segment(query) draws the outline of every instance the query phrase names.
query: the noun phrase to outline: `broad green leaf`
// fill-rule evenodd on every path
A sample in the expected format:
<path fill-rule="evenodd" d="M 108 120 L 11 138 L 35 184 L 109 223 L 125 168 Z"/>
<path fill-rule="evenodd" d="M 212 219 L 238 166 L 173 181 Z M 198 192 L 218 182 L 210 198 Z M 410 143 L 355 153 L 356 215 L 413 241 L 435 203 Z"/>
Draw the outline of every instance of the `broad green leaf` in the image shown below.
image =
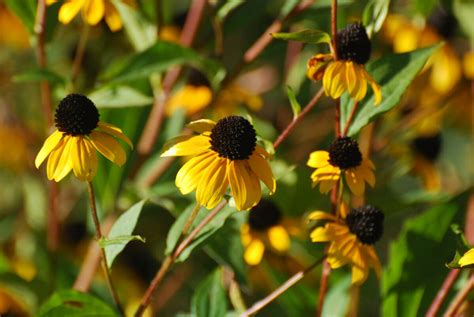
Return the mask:
<path fill-rule="evenodd" d="M 293 90 L 290 86 L 287 86 L 287 92 L 288 98 L 290 102 L 293 113 L 293 118 L 296 118 L 299 114 L 301 111 L 301 106 L 297 100 L 295 94 Z"/>
<path fill-rule="evenodd" d="M 288 33 L 272 33 L 271 36 L 277 39 L 297 41 L 310 44 L 328 43 L 328 45 L 331 41 L 330 35 L 328 33 L 318 30 L 313 30 L 307 29 L 309 30 L 304 30 L 296 32 Z"/>
<path fill-rule="evenodd" d="M 369 36 L 372 37 L 373 33 L 378 32 L 381 28 L 389 11 L 390 0 L 372 0 L 366 4 L 363 14 L 363 23 Z"/>
<path fill-rule="evenodd" d="M 93 92 L 88 96 L 95 104 L 99 108 L 117 108 L 128 107 L 147 106 L 153 103 L 153 98 L 144 94 L 139 91 L 127 86 L 106 86 Z"/>
<path fill-rule="evenodd" d="M 112 227 L 108 236 L 104 243 L 105 245 L 105 250 L 108 266 L 111 267 L 117 255 L 120 254 L 128 243 L 133 240 L 139 240 L 143 241 L 142 237 L 133 236 L 131 235 L 136 226 L 137 222 L 142 210 L 145 200 L 142 200 L 131 207 L 120 216 L 117 220 Z"/>
<path fill-rule="evenodd" d="M 372 92 L 369 88 L 368 96 L 360 102 L 359 108 L 348 131 L 348 135 L 352 136 L 358 133 L 361 129 L 378 116 L 390 110 L 397 105 L 408 86 L 413 80 L 423 67 L 428 59 L 441 45 L 435 45 L 430 47 L 416 50 L 408 53 L 400 54 L 389 54 L 376 61 L 368 63 L 366 68 L 368 72 L 381 87 L 382 95 L 382 102 L 377 106 L 374 105 L 374 97 Z M 354 101 L 345 93 L 341 99 L 341 129 L 345 129 L 345 125 L 354 104 Z"/>
<path fill-rule="evenodd" d="M 464 194 L 450 202 L 430 208 L 421 214 L 406 221 L 398 239 L 391 243 L 388 262 L 382 278 L 382 316 L 394 316 L 415 317 L 425 313 L 444 279 L 449 272 L 445 265 L 452 255 L 452 249 L 455 242 L 450 230 L 450 224 L 462 221 L 467 202 L 468 195 Z M 385 223 L 389 224 L 389 218 Z"/>
<path fill-rule="evenodd" d="M 349 301 L 349 289 L 351 285 L 351 277 L 349 274 L 337 280 L 337 283 L 332 284 L 328 291 L 322 313 L 322 317 L 343 316 L 345 315 Z"/>
<path fill-rule="evenodd" d="M 474 1 L 457 0 L 453 0 L 453 12 L 458 22 L 460 27 L 469 38 L 471 39 L 471 44 L 474 39 L 474 18 L 473 20 L 474 12 Z"/>
<path fill-rule="evenodd" d="M 438 5 L 439 1 L 435 0 L 415 0 L 414 2 L 414 6 L 416 10 L 424 16 L 426 17 L 430 15 L 430 14 L 437 5 Z"/>
<path fill-rule="evenodd" d="M 54 72 L 50 70 L 44 69 L 33 69 L 17 75 L 13 76 L 13 82 L 31 82 L 48 81 L 54 83 L 65 84 L 66 80 L 62 77 Z"/>
<path fill-rule="evenodd" d="M 39 317 L 62 317 L 66 316 L 71 317 L 115 317 L 119 316 L 112 308 L 100 300 L 88 294 L 73 290 L 61 290 L 53 294 L 41 307 L 37 315 Z"/>
<path fill-rule="evenodd" d="M 203 281 L 198 286 L 191 300 L 191 313 L 196 317 L 218 317 L 225 316 L 227 311 L 227 301 L 223 278 L 222 269 L 218 268 L 213 272 Z"/>
<path fill-rule="evenodd" d="M 27 28 L 32 35 L 34 32 L 34 28 L 36 12 L 36 2 L 38 1 L 32 0 L 5 0 L 6 4 L 9 9 L 16 14 Z M 7 32 L 7 30 L 2 30 L 2 32 Z"/>
<path fill-rule="evenodd" d="M 185 64 L 194 66 L 202 71 L 209 79 L 213 87 L 217 87 L 225 74 L 224 68 L 216 61 L 203 57 L 191 48 L 187 48 L 174 43 L 162 41 L 158 41 L 154 45 L 139 53 L 133 54 L 125 64 L 120 65 L 119 69 L 112 66 L 113 71 L 106 72 L 103 77 L 113 83 L 120 83 L 149 77 L 150 75 L 168 70 L 172 66 Z"/>
<path fill-rule="evenodd" d="M 206 225 L 176 260 L 176 262 L 181 262 L 186 260 L 194 249 L 200 245 L 214 234 L 223 226 L 228 217 L 234 213 L 234 209 L 226 206 Z M 191 214 L 194 205 L 191 205 L 182 213 L 171 227 L 167 237 L 167 243 L 165 253 L 167 255 L 171 254 L 178 241 L 185 223 Z M 189 232 L 201 222 L 211 211 L 201 208 L 192 225 Z"/>

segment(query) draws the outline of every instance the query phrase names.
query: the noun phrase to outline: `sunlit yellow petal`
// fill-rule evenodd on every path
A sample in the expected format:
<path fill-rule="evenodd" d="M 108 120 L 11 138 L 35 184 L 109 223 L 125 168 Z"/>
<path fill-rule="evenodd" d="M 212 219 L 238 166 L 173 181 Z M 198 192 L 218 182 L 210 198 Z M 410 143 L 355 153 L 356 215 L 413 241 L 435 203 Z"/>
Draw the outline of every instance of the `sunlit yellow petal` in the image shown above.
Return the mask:
<path fill-rule="evenodd" d="M 103 155 L 108 159 L 114 163 L 120 166 L 124 164 L 126 160 L 126 154 L 124 150 L 118 141 L 117 141 L 112 137 L 104 133 L 96 131 L 91 131 L 90 138 L 91 142 L 96 149 Z"/>
<path fill-rule="evenodd" d="M 168 115 L 172 114 L 175 111 L 180 108 L 185 108 L 187 115 L 191 115 L 196 113 L 200 111 L 210 104 L 212 97 L 212 92 L 210 88 L 206 86 L 201 86 L 185 85 L 171 97 L 168 101 L 166 105 L 166 111 Z"/>
<path fill-rule="evenodd" d="M 353 95 L 353 91 L 356 86 L 357 82 L 357 79 L 356 74 L 354 68 L 356 67 L 353 62 L 347 62 L 346 65 L 346 74 L 345 72 L 346 78 L 347 90 L 351 96 Z"/>
<path fill-rule="evenodd" d="M 190 137 L 185 137 L 186 140 L 177 143 L 171 147 L 161 154 L 162 157 L 171 156 L 186 156 L 197 155 L 207 151 L 211 146 L 209 137 L 201 135 Z"/>
<path fill-rule="evenodd" d="M 198 133 L 203 133 L 212 130 L 216 124 L 214 121 L 207 119 L 202 119 L 194 121 L 193 121 L 186 125 L 186 127 Z"/>
<path fill-rule="evenodd" d="M 61 7 L 59 11 L 58 17 L 60 22 L 64 24 L 68 24 L 78 13 L 86 0 L 67 0 Z"/>
<path fill-rule="evenodd" d="M 334 221 L 338 221 L 338 218 L 332 214 L 326 212 L 320 211 L 314 211 L 309 214 L 306 219 L 309 221 L 326 220 Z"/>
<path fill-rule="evenodd" d="M 307 165 L 314 168 L 321 168 L 326 166 L 330 164 L 328 161 L 329 161 L 329 152 L 325 151 L 315 151 L 311 153 L 309 158 L 307 162 Z"/>
<path fill-rule="evenodd" d="M 339 175 L 338 174 L 337 178 L 333 179 L 321 180 L 319 185 L 320 191 L 321 193 L 326 194 L 332 189 L 339 179 Z"/>
<path fill-rule="evenodd" d="M 249 158 L 248 162 L 253 171 L 263 182 L 267 187 L 270 191 L 270 195 L 274 193 L 276 189 L 276 181 L 274 177 L 271 169 L 268 162 L 261 156 L 254 152 Z"/>
<path fill-rule="evenodd" d="M 121 129 L 117 127 L 107 123 L 99 121 L 98 125 L 100 130 L 120 139 L 125 142 L 133 149 L 133 145 L 129 138 L 125 135 Z"/>
<path fill-rule="evenodd" d="M 85 0 L 82 12 L 83 17 L 86 22 L 91 25 L 96 25 L 103 18 L 105 10 L 104 1 L 105 0 Z"/>
<path fill-rule="evenodd" d="M 365 181 L 372 187 L 374 187 L 375 183 L 375 176 L 372 170 L 366 165 L 362 164 L 361 166 L 357 167 L 357 170 L 359 174 L 363 179 Z"/>
<path fill-rule="evenodd" d="M 70 136 L 66 136 L 62 138 L 61 138 L 56 148 L 50 152 L 47 163 L 47 176 L 49 180 L 53 180 L 55 175 L 58 164 L 65 147 L 66 141 L 69 137 Z"/>
<path fill-rule="evenodd" d="M 355 100 L 359 101 L 363 99 L 366 95 L 367 91 L 367 84 L 365 74 L 366 73 L 362 66 L 355 66 L 354 69 L 358 83 L 357 89 L 354 89 L 354 93 L 351 95 Z"/>
<path fill-rule="evenodd" d="M 110 29 L 110 30 L 114 32 L 120 30 L 122 27 L 122 22 L 119 13 L 112 3 L 108 2 L 110 1 L 106 1 L 105 4 L 105 18 L 106 22 Z"/>
<path fill-rule="evenodd" d="M 63 136 L 63 133 L 57 130 L 56 130 L 46 139 L 42 147 L 38 153 L 35 160 L 35 166 L 38 168 L 49 154 L 57 147 L 60 141 Z"/>
<path fill-rule="evenodd" d="M 260 201 L 261 195 L 261 188 L 260 184 L 259 179 L 256 174 L 254 174 L 247 161 L 237 161 L 237 166 L 239 166 L 239 169 L 242 180 L 246 189 L 246 197 L 244 205 L 240 206 L 239 210 L 247 210 L 253 207 Z"/>
<path fill-rule="evenodd" d="M 79 179 L 83 181 L 91 181 L 96 174 L 97 166 L 97 155 L 95 149 L 90 142 L 86 139 L 82 137 L 76 137 L 73 145 L 71 149 L 71 156 L 73 165 L 73 169 L 75 176 Z"/>
<path fill-rule="evenodd" d="M 241 176 L 240 171 L 240 167 L 238 164 L 239 161 L 228 161 L 228 165 L 227 169 L 229 181 L 230 182 L 232 195 L 235 201 L 238 210 L 242 210 L 245 204 L 246 198 L 247 193 L 246 192 L 245 183 Z"/>
<path fill-rule="evenodd" d="M 318 227 L 313 230 L 310 235 L 310 237 L 313 242 L 323 242 L 330 241 L 332 236 L 330 235 L 328 235 L 327 226 L 323 227 Z"/>
<path fill-rule="evenodd" d="M 458 262 L 461 267 L 467 266 L 470 265 L 474 265 L 474 248 L 468 251 L 460 258 Z"/>
<path fill-rule="evenodd" d="M 206 208 L 211 209 L 218 205 L 222 198 L 228 185 L 227 174 L 227 165 L 226 160 L 218 157 L 215 157 L 213 161 L 206 168 L 201 179 L 198 184 L 196 194 L 196 198 L 199 203 Z"/>
<path fill-rule="evenodd" d="M 362 196 L 364 192 L 365 188 L 365 185 L 364 180 L 360 175 L 360 173 L 356 170 L 358 169 L 349 169 L 345 171 L 345 173 L 346 181 L 351 191 L 357 196 Z"/>
<path fill-rule="evenodd" d="M 264 253 L 265 247 L 262 241 L 255 239 L 254 238 L 246 248 L 244 254 L 244 259 L 247 264 L 252 265 L 257 265 L 260 263 Z"/>
<path fill-rule="evenodd" d="M 288 250 L 290 246 L 290 238 L 286 230 L 283 226 L 279 225 L 271 227 L 268 231 L 268 238 L 271 245 L 274 248 L 278 251 L 283 252 Z"/>
<path fill-rule="evenodd" d="M 64 136 L 64 144 L 62 147 L 62 151 L 56 165 L 53 178 L 57 183 L 61 180 L 71 171 L 72 167 L 71 149 L 74 143 L 74 137 L 70 136 Z"/>
<path fill-rule="evenodd" d="M 178 188 L 182 194 L 187 194 L 195 190 L 200 180 L 205 169 L 217 156 L 214 152 L 208 151 L 191 159 L 184 164 L 178 172 L 176 176 L 175 183 Z"/>

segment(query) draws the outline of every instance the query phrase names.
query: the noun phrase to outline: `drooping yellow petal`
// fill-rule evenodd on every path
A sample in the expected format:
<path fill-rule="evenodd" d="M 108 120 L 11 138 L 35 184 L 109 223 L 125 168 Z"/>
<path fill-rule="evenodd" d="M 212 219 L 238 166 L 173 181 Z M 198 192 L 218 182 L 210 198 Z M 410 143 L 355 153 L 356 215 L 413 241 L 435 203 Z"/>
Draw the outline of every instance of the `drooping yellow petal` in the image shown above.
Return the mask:
<path fill-rule="evenodd" d="M 334 99 L 339 98 L 342 94 L 346 88 L 345 85 L 345 76 L 344 72 L 345 68 L 345 62 L 341 61 L 337 62 L 332 63 L 335 64 L 331 80 L 330 90 L 329 91 L 329 95 Z"/>
<path fill-rule="evenodd" d="M 161 154 L 162 157 L 171 156 L 188 156 L 197 155 L 202 153 L 208 151 L 211 146 L 209 137 L 201 135 L 196 135 L 198 136 L 186 137 L 186 140 L 177 143 L 171 147 Z"/>
<path fill-rule="evenodd" d="M 60 22 L 64 24 L 68 24 L 78 13 L 86 0 L 67 0 L 61 7 L 59 11 L 58 17 Z"/>
<path fill-rule="evenodd" d="M 318 227 L 313 230 L 310 235 L 312 242 L 325 242 L 330 241 L 332 236 L 330 235 L 328 235 L 327 226 L 323 227 Z"/>
<path fill-rule="evenodd" d="M 335 68 L 338 65 L 334 62 L 329 64 L 327 68 L 324 73 L 323 78 L 323 86 L 325 91 L 325 95 L 330 96 L 330 92 L 332 83 L 332 79 Z"/>
<path fill-rule="evenodd" d="M 105 19 L 107 24 L 112 32 L 119 31 L 122 27 L 122 22 L 119 13 L 112 3 L 108 2 L 110 1 L 105 1 Z"/>
<path fill-rule="evenodd" d="M 57 182 L 61 180 L 71 171 L 72 167 L 71 149 L 74 142 L 75 137 L 69 136 L 64 136 L 64 144 L 62 147 L 62 151 L 58 160 L 57 159 L 57 164 L 54 171 L 53 179 Z"/>
<path fill-rule="evenodd" d="M 311 221 L 326 220 L 338 222 L 338 218 L 332 214 L 322 211 L 313 211 L 315 212 L 311 212 L 307 217 L 307 221 Z"/>
<path fill-rule="evenodd" d="M 329 159 L 329 152 L 325 151 L 315 151 L 311 153 L 309 158 L 307 162 L 307 165 L 314 168 L 321 168 L 326 166 L 330 164 L 328 161 Z"/>
<path fill-rule="evenodd" d="M 77 178 L 83 181 L 91 181 L 95 175 L 97 170 L 97 155 L 95 149 L 90 142 L 90 141 L 82 137 L 75 137 L 75 144 L 73 144 L 71 149 L 71 153 L 73 168 L 74 173 Z"/>
<path fill-rule="evenodd" d="M 357 250 L 351 260 L 352 260 L 352 284 L 357 285 L 364 283 L 368 276 L 368 266 L 367 264 L 361 255 L 361 253 Z"/>
<path fill-rule="evenodd" d="M 326 194 L 332 189 L 339 179 L 339 175 L 338 174 L 337 178 L 331 179 L 321 180 L 319 185 L 320 191 L 321 193 Z"/>
<path fill-rule="evenodd" d="M 254 152 L 249 158 L 248 162 L 252 170 L 263 182 L 270 191 L 270 195 L 274 193 L 276 189 L 276 181 L 274 177 L 271 169 L 268 162 L 261 156 Z"/>
<path fill-rule="evenodd" d="M 458 264 L 462 267 L 470 265 L 474 265 L 474 248 L 473 248 L 469 250 L 459 259 Z"/>
<path fill-rule="evenodd" d="M 358 173 L 360 174 L 364 181 L 365 181 L 372 187 L 374 187 L 375 183 L 375 176 L 372 170 L 367 164 L 361 164 L 357 169 Z"/>
<path fill-rule="evenodd" d="M 68 136 L 64 136 L 66 137 L 61 138 L 57 145 L 55 149 L 50 152 L 47 163 L 47 168 L 46 170 L 48 179 L 53 180 L 55 175 L 58 164 L 64 149 L 66 143 L 66 139 L 70 137 Z"/>
<path fill-rule="evenodd" d="M 268 159 L 271 159 L 272 157 L 272 155 L 267 152 L 264 148 L 257 144 L 255 147 L 254 153 L 258 154 Z"/>
<path fill-rule="evenodd" d="M 246 190 L 245 183 L 240 173 L 240 167 L 238 164 L 239 161 L 228 161 L 228 165 L 227 169 L 229 181 L 230 182 L 232 195 L 235 201 L 238 210 L 242 210 L 246 200 L 246 194 L 247 196 Z"/>
<path fill-rule="evenodd" d="M 356 88 L 357 83 L 357 79 L 356 74 L 354 68 L 356 67 L 353 62 L 347 62 L 346 65 L 346 74 L 345 72 L 346 77 L 346 81 L 347 89 L 350 95 L 352 96 L 355 86 Z"/>
<path fill-rule="evenodd" d="M 51 153 L 51 151 L 55 150 L 63 136 L 63 133 L 58 130 L 55 130 L 45 141 L 42 147 L 38 153 L 35 160 L 35 164 L 36 168 L 40 168 L 39 167 L 50 153 Z"/>
<path fill-rule="evenodd" d="M 381 88 L 365 69 L 361 68 L 361 72 L 362 72 L 365 79 L 370 84 L 374 94 L 375 99 L 374 103 L 375 105 L 379 105 L 382 99 Z"/>
<path fill-rule="evenodd" d="M 211 209 L 218 205 L 222 198 L 228 185 L 227 174 L 227 163 L 225 159 L 219 157 L 215 157 L 213 161 L 206 167 L 200 180 L 197 187 L 196 196 L 197 202 L 208 209 Z"/>
<path fill-rule="evenodd" d="M 275 225 L 277 226 L 272 226 L 268 231 L 268 238 L 271 245 L 274 248 L 278 251 L 283 252 L 288 250 L 290 246 L 290 238 L 286 230 L 283 226 L 279 225 Z"/>
<path fill-rule="evenodd" d="M 312 173 L 311 178 L 315 183 L 325 180 L 335 180 L 339 179 L 340 171 L 338 167 L 330 165 L 327 165 L 327 166 L 320 168 L 317 169 Z"/>
<path fill-rule="evenodd" d="M 252 265 L 257 265 L 260 263 L 264 253 L 265 247 L 262 241 L 255 239 L 254 238 L 246 248 L 244 252 L 244 259 L 247 264 Z"/>
<path fill-rule="evenodd" d="M 85 0 L 84 5 L 82 9 L 82 14 L 85 21 L 90 25 L 95 25 L 100 22 L 100 21 L 103 17 L 105 12 L 104 0 Z"/>
<path fill-rule="evenodd" d="M 214 121 L 207 119 L 201 119 L 199 120 L 193 121 L 186 125 L 186 127 L 198 133 L 202 133 L 207 132 L 212 130 L 216 124 Z"/>
<path fill-rule="evenodd" d="M 202 154 L 192 158 L 184 164 L 178 172 L 176 176 L 175 183 L 178 188 L 183 195 L 187 194 L 195 190 L 200 180 L 205 169 L 217 156 L 214 151 L 209 151 Z"/>
<path fill-rule="evenodd" d="M 346 258 L 337 253 L 328 253 L 327 260 L 329 264 L 332 269 L 337 269 L 349 263 L 350 262 L 349 259 Z"/>
<path fill-rule="evenodd" d="M 133 149 L 133 145 L 129 138 L 125 135 L 121 129 L 117 127 L 107 123 L 100 121 L 99 120 L 98 126 L 100 130 L 120 139 L 125 142 Z"/>
<path fill-rule="evenodd" d="M 381 277 L 382 269 L 380 261 L 377 255 L 373 246 L 362 246 L 363 250 L 366 255 L 367 261 L 370 266 L 374 268 L 375 271 L 378 278 L 380 278 Z"/>
<path fill-rule="evenodd" d="M 357 89 L 354 89 L 354 91 L 352 95 L 351 95 L 355 100 L 359 101 L 363 99 L 366 95 L 367 91 L 367 87 L 366 76 L 365 77 L 366 72 L 363 66 L 355 65 L 354 70 L 356 75 L 356 79 L 358 83 Z"/>
<path fill-rule="evenodd" d="M 254 174 L 248 163 L 244 160 L 240 161 L 237 161 L 237 165 L 239 170 L 239 173 L 244 184 L 246 193 L 246 198 L 244 204 L 237 208 L 240 210 L 248 210 L 256 205 L 260 201 L 261 195 L 261 187 L 259 181 L 259 179 L 256 174 Z"/>
<path fill-rule="evenodd" d="M 209 105 L 212 99 L 212 92 L 210 88 L 206 86 L 201 86 L 185 85 L 169 99 L 166 105 L 166 112 L 169 116 L 178 109 L 183 108 L 185 109 L 187 115 L 192 115 L 202 110 Z"/>
<path fill-rule="evenodd" d="M 353 168 L 352 168 L 345 171 L 345 175 L 346 181 L 351 191 L 357 196 L 362 196 L 364 192 L 365 188 L 365 183 L 363 177 L 361 177 L 360 173 L 357 169 Z"/>
<path fill-rule="evenodd" d="M 108 159 L 117 165 L 121 166 L 125 163 L 126 159 L 126 154 L 124 150 L 118 141 L 117 141 L 112 137 L 107 134 L 100 132 L 96 131 L 92 131 L 90 135 L 90 140 L 92 144 L 97 150 Z"/>

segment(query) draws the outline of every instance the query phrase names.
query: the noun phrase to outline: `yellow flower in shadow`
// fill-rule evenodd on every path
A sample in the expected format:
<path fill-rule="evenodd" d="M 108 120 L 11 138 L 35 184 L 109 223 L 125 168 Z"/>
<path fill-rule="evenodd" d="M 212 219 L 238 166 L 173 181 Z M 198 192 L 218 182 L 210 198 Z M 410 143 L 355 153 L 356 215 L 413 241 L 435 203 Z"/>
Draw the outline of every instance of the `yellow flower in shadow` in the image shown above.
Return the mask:
<path fill-rule="evenodd" d="M 104 18 L 111 31 L 119 31 L 122 27 L 122 21 L 118 11 L 111 0 L 65 0 L 60 8 L 58 17 L 60 22 L 67 24 L 81 11 L 84 21 L 90 25 L 96 25 Z M 121 0 L 125 3 L 132 5 L 134 4 L 134 0 Z M 50 5 L 58 1 L 56 0 L 46 0 L 47 5 Z"/>
<path fill-rule="evenodd" d="M 258 95 L 246 89 L 237 83 L 233 82 L 228 85 L 217 95 L 214 105 L 214 110 L 218 118 L 228 116 L 236 112 L 238 106 L 242 104 L 246 105 L 249 109 L 255 112 L 259 111 L 263 107 L 263 102 L 262 98 Z"/>
<path fill-rule="evenodd" d="M 281 213 L 276 205 L 271 200 L 263 199 L 257 205 L 250 210 L 247 223 L 243 224 L 241 228 L 241 241 L 245 248 L 244 255 L 245 262 L 249 265 L 258 265 L 262 260 L 265 250 L 269 248 L 279 253 L 285 252 L 289 249 L 291 241 L 289 234 L 285 227 L 283 226 Z"/>
<path fill-rule="evenodd" d="M 365 189 L 365 181 L 372 187 L 375 185 L 375 176 L 373 171 L 375 168 L 370 159 L 363 158 L 356 141 L 348 137 L 340 137 L 334 141 L 330 147 L 329 151 L 316 151 L 311 153 L 307 165 L 317 169 L 310 175 L 313 182 L 313 186 L 319 185 L 321 193 L 328 193 L 339 180 L 344 173 L 346 183 L 352 192 L 358 196 L 363 196 Z"/>
<path fill-rule="evenodd" d="M 70 94 L 61 101 L 55 113 L 55 121 L 57 129 L 47 138 L 35 159 L 35 164 L 38 169 L 47 157 L 47 178 L 58 182 L 62 179 L 72 170 L 77 178 L 83 181 L 91 181 L 96 174 L 98 163 L 96 151 L 104 155 L 107 159 L 120 166 L 126 162 L 126 153 L 120 144 L 114 137 L 118 138 L 126 142 L 132 148 L 132 142 L 122 133 L 121 129 L 107 123 L 99 121 L 99 113 L 93 102 L 83 95 L 75 94 Z"/>
<path fill-rule="evenodd" d="M 175 183 L 183 195 L 196 190 L 196 199 L 199 204 L 209 209 L 214 208 L 222 199 L 229 185 L 238 210 L 247 210 L 253 207 L 260 201 L 261 195 L 260 179 L 267 186 L 271 194 L 275 191 L 276 185 L 275 179 L 267 159 L 271 157 L 260 145 L 256 144 L 256 133 L 249 121 L 239 116 L 229 116 L 216 122 L 204 119 L 192 122 L 188 125 L 190 129 L 200 134 L 196 136 L 183 136 L 175 138 L 161 156 L 193 156 L 190 160 L 186 162 L 177 174 Z"/>
<path fill-rule="evenodd" d="M 461 267 L 471 266 L 474 265 L 474 248 L 468 250 L 459 260 L 458 262 Z"/>
<path fill-rule="evenodd" d="M 329 246 L 327 250 L 327 260 L 332 269 L 337 269 L 347 264 L 351 265 L 352 273 L 352 284 L 360 285 L 367 279 L 370 268 L 374 269 L 379 278 L 381 274 L 381 265 L 373 244 L 380 239 L 383 233 L 383 227 L 384 213 L 377 208 L 368 205 L 353 209 L 348 214 L 346 205 L 342 204 L 340 208 L 340 218 L 328 213 L 321 211 L 314 211 L 308 217 L 308 221 L 326 221 L 325 225 L 316 227 L 311 233 L 310 237 L 313 242 L 330 242 Z"/>

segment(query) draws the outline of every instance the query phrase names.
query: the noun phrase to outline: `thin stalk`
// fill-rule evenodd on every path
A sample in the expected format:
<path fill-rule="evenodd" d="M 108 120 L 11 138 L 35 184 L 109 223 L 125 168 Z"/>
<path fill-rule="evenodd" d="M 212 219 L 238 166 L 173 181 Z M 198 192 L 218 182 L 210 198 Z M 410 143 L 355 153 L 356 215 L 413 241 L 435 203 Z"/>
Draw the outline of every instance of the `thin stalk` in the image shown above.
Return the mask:
<path fill-rule="evenodd" d="M 102 266 L 108 287 L 116 306 L 120 313 L 124 316 L 124 312 L 122 307 L 117 293 L 113 285 L 112 281 L 108 267 L 107 260 L 105 252 L 105 249 L 101 247 Z M 102 232 L 98 216 L 97 211 L 95 200 L 95 196 L 92 182 L 88 181 L 88 191 L 92 217 L 94 224 L 96 232 L 96 236 L 98 243 L 103 237 Z"/>
<path fill-rule="evenodd" d="M 332 0 L 331 3 L 331 24 L 332 38 L 332 42 L 333 52 L 335 60 L 338 60 L 337 47 L 337 0 Z"/>
<path fill-rule="evenodd" d="M 471 275 L 468 281 L 465 285 L 458 293 L 450 304 L 447 310 L 444 314 L 443 316 L 447 317 L 456 316 L 456 314 L 459 309 L 471 291 L 474 290 L 474 275 Z"/>
<path fill-rule="evenodd" d="M 425 316 L 428 317 L 436 317 L 440 308 L 442 304 L 446 298 L 450 290 L 457 279 L 461 270 L 454 269 L 449 272 L 437 294 L 434 300 L 430 306 Z"/>
<path fill-rule="evenodd" d="M 320 317 L 322 314 L 323 309 L 328 286 L 329 276 L 330 276 L 331 268 L 328 262 L 324 260 L 321 278 L 320 282 L 320 286 L 318 304 L 316 310 L 316 317 Z M 327 248 L 326 251 L 327 253 Z"/>
<path fill-rule="evenodd" d="M 87 23 L 83 23 L 83 27 L 80 36 L 77 48 L 76 49 L 75 56 L 73 62 L 71 79 L 73 91 L 75 88 L 75 84 L 78 76 L 80 72 L 84 56 L 87 43 L 89 37 L 89 33 L 90 29 L 88 24 Z"/>
<path fill-rule="evenodd" d="M 359 101 L 355 101 L 355 103 L 352 109 L 349 117 L 345 125 L 344 130 L 342 134 L 342 136 L 346 136 L 347 134 L 351 124 L 359 106 Z"/>
<path fill-rule="evenodd" d="M 312 270 L 320 264 L 322 263 L 325 258 L 325 255 L 317 260 L 310 266 L 304 270 L 298 272 L 267 296 L 253 305 L 243 313 L 239 317 L 245 317 L 250 316 L 255 314 L 261 310 L 299 281 L 305 276 Z"/>

